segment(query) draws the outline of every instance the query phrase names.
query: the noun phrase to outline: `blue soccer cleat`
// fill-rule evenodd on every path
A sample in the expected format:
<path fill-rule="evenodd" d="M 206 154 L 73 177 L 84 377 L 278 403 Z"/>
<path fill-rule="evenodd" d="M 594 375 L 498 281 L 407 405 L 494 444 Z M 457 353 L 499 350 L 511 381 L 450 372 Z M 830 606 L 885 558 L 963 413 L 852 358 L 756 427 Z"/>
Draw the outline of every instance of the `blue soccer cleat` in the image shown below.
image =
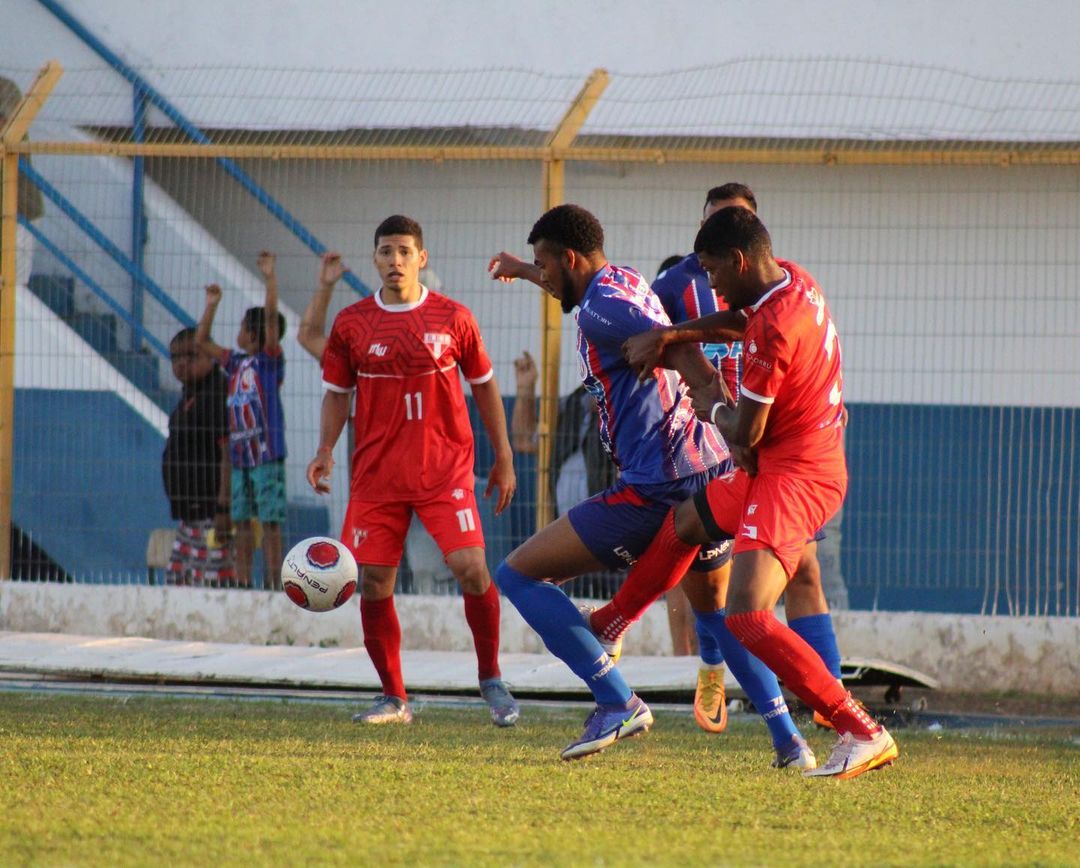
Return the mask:
<path fill-rule="evenodd" d="M 626 706 L 597 705 L 585 721 L 585 728 L 581 737 L 567 746 L 561 753 L 561 758 L 565 760 L 577 759 L 602 751 L 617 740 L 627 738 L 649 730 L 653 722 L 653 716 L 648 706 L 635 694 Z"/>

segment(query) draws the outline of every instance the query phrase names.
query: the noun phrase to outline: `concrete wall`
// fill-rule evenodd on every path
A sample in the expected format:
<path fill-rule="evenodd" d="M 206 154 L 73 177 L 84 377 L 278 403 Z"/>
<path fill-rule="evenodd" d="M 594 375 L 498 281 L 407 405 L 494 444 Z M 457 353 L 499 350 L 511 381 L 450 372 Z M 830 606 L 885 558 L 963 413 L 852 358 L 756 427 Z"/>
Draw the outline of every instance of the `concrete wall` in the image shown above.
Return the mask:
<path fill-rule="evenodd" d="M 162 587 L 116 586 L 85 586 L 0 582 L 0 630 L 255 644 L 352 647 L 363 644 L 356 604 L 329 613 L 316 615 L 299 611 L 281 594 Z M 1008 690 L 1066 695 L 1080 693 L 1080 618 L 1019 618 L 887 612 L 839 612 L 834 615 L 841 650 L 845 657 L 881 658 L 915 668 L 940 680 L 943 689 L 968 692 Z M 399 596 L 396 601 L 406 649 L 468 651 L 473 647 L 459 599 L 445 597 Z M 665 611 L 661 605 L 653 607 L 627 637 L 626 655 L 667 655 L 671 649 Z M 502 651 L 507 652 L 545 653 L 541 642 L 504 599 L 502 610 Z"/>

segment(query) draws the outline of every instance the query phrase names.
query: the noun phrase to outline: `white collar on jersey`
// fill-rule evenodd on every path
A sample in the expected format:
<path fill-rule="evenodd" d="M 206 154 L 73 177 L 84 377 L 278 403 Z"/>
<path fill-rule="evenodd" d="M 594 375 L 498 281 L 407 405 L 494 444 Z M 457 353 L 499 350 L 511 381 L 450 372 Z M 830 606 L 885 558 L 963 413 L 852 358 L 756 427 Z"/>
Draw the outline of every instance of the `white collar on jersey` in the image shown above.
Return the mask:
<path fill-rule="evenodd" d="M 429 292 L 427 287 L 421 284 L 421 295 L 416 301 L 412 302 L 397 304 L 388 304 L 383 301 L 381 297 L 381 289 L 374 294 L 374 298 L 377 305 L 385 311 L 393 313 L 406 312 L 414 309 L 422 305 L 428 296 Z"/>
<path fill-rule="evenodd" d="M 754 304 L 749 307 L 754 313 L 776 292 L 788 286 L 792 280 L 792 276 L 786 269 L 782 269 L 786 276 L 775 286 L 767 292 Z"/>

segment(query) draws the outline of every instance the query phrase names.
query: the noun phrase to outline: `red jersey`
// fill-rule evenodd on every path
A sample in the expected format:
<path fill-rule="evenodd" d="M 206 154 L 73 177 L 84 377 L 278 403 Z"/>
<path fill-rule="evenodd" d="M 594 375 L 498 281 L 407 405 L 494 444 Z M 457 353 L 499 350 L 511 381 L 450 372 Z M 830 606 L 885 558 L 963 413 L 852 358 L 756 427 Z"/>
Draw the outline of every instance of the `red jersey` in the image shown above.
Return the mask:
<path fill-rule="evenodd" d="M 761 403 L 772 405 L 761 440 L 757 445 L 759 471 L 789 474 L 802 477 L 839 479 L 847 476 L 842 440 L 842 366 L 839 340 L 823 296 L 811 275 L 792 262 L 778 261 L 788 276 L 747 310 L 748 319 L 743 340 L 743 375 L 740 394 Z"/>
<path fill-rule="evenodd" d="M 355 450 L 352 461 L 351 498 L 355 500 L 424 502 L 454 488 L 473 490 L 474 441 L 458 368 L 471 385 L 488 381 L 494 374 L 475 319 L 467 307 L 424 287 L 420 299 L 410 304 L 386 305 L 376 293 L 342 310 L 335 319 L 322 361 L 324 387 L 342 393 L 356 388 L 355 417 Z"/>

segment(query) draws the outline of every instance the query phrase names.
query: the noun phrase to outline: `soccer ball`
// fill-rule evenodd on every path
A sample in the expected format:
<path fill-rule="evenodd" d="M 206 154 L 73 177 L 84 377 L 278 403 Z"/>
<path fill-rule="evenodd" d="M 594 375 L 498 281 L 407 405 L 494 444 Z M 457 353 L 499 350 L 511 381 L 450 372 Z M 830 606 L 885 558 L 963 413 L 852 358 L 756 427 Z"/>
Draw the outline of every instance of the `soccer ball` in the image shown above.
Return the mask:
<path fill-rule="evenodd" d="M 352 553 L 339 541 L 325 537 L 310 537 L 296 544 L 285 556 L 282 567 L 282 578 L 283 588 L 289 599 L 298 606 L 309 611 L 324 612 L 340 607 L 352 596 L 356 588 L 358 576 L 358 568 Z"/>

